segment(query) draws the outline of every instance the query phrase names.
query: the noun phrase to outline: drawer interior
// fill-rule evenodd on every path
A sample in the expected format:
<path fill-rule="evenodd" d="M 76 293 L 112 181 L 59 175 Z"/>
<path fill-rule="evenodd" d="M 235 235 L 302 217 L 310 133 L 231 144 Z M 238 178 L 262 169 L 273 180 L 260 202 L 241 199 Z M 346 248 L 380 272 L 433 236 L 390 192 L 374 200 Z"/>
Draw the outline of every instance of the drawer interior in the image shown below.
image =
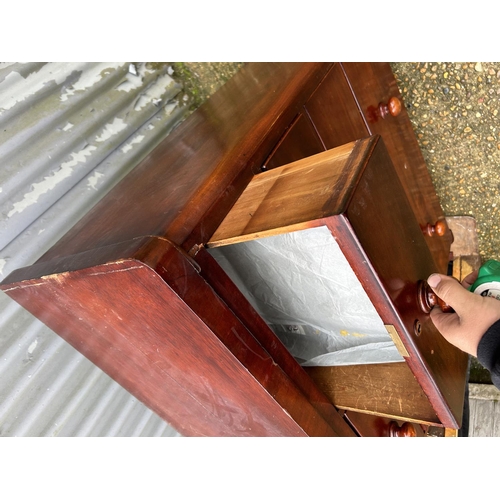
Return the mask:
<path fill-rule="evenodd" d="M 405 326 L 396 322 L 392 313 L 394 304 L 350 225 L 348 214 L 353 199 L 361 199 L 356 194 L 365 170 L 372 169 L 371 158 L 379 143 L 379 137 L 370 137 L 256 175 L 228 214 L 207 245 L 211 254 L 279 339 L 337 407 L 439 426 L 440 420 L 421 384 L 408 364 L 414 354 L 406 349 L 411 345 Z M 364 210 L 373 212 L 379 207 L 367 206 Z M 414 218 L 400 224 L 415 224 Z"/>
<path fill-rule="evenodd" d="M 213 248 L 210 252 L 256 310 L 302 366 L 333 366 L 372 363 L 404 362 L 375 308 L 346 259 L 334 237 L 326 226 L 311 228 Z"/>

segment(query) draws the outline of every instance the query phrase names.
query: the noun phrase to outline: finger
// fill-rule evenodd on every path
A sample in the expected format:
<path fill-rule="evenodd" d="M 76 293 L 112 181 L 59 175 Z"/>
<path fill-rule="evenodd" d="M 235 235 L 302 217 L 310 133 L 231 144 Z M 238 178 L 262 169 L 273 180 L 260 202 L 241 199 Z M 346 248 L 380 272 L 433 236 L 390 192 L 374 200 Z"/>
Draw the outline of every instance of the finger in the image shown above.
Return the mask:
<path fill-rule="evenodd" d="M 475 295 L 462 286 L 457 280 L 451 277 L 439 274 L 433 274 L 428 279 L 428 283 L 434 291 L 445 303 L 449 305 L 460 315 L 462 311 L 470 309 L 472 300 L 473 301 L 480 297 Z"/>
<path fill-rule="evenodd" d="M 462 286 L 467 289 L 477 280 L 478 274 L 478 270 L 474 271 L 465 277 L 462 281 Z"/>

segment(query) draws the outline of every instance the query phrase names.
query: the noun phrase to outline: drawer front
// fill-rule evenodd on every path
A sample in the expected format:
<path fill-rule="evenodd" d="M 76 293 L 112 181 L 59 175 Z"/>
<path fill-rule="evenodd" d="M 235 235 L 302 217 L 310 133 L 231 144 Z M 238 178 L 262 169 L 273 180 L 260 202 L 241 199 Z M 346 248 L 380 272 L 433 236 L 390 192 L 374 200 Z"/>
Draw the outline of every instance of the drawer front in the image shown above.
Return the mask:
<path fill-rule="evenodd" d="M 397 347 L 397 335 L 402 343 L 400 352 L 429 399 L 440 423 L 454 428 L 460 420 L 463 402 L 463 388 L 467 357 L 448 343 L 438 334 L 418 300 L 419 282 L 425 280 L 435 269 L 433 259 L 381 138 L 376 136 L 342 146 L 257 175 L 251 181 L 208 243 L 227 273 L 241 285 L 244 292 L 280 336 L 295 325 L 305 325 L 298 338 L 287 334 L 286 344 L 301 363 L 317 363 L 317 358 L 347 348 L 344 341 L 352 335 L 355 347 L 359 345 L 359 338 L 382 344 L 391 337 Z M 417 413 L 415 408 L 390 407 L 384 403 L 385 414 L 435 423 L 423 397 Z M 374 306 L 379 317 L 374 318 L 369 310 L 358 307 L 368 301 Z M 347 296 L 358 305 L 357 313 L 343 299 Z M 404 386 L 395 391 L 403 397 L 409 396 Z M 367 297 L 350 294 L 362 287 Z M 349 268 L 359 280 L 350 282 Z M 340 405 L 338 390 L 332 403 Z M 383 411 L 377 402 L 377 408 L 363 408 L 372 411 Z M 376 358 L 379 364 L 394 360 Z M 369 397 L 365 404 L 375 404 L 374 398 Z M 328 267 L 325 262 L 334 263 L 335 269 Z M 343 405 L 353 408 L 352 403 L 344 401 Z M 390 327 L 383 333 L 384 324 Z M 326 231 L 315 231 L 326 226 Z"/>
<path fill-rule="evenodd" d="M 430 228 L 429 234 L 426 234 L 426 242 L 430 249 L 438 270 L 442 273 L 446 273 L 449 260 L 449 251 L 452 240 L 451 232 L 447 229 L 442 236 L 432 229 L 438 221 L 444 222 L 444 216 L 425 162 L 406 111 L 398 87 L 388 63 L 343 63 L 342 65 L 370 135 L 377 134 L 381 135 L 403 186 L 411 206 L 422 229 Z M 393 117 L 389 111 L 385 115 L 379 111 L 379 104 L 386 105 L 393 96 L 401 102 L 401 110 Z"/>

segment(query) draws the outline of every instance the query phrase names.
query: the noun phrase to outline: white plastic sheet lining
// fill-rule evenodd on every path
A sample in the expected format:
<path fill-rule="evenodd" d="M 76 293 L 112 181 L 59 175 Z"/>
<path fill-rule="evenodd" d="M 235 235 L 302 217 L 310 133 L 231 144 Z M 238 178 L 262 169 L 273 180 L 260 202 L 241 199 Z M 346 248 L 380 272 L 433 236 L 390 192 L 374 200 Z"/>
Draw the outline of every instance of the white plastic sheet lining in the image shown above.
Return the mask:
<path fill-rule="evenodd" d="M 396 362 L 404 361 L 390 337 L 381 319 L 330 231 L 324 226 L 214 248 L 209 251 L 291 353 L 304 366 L 328 366 Z"/>

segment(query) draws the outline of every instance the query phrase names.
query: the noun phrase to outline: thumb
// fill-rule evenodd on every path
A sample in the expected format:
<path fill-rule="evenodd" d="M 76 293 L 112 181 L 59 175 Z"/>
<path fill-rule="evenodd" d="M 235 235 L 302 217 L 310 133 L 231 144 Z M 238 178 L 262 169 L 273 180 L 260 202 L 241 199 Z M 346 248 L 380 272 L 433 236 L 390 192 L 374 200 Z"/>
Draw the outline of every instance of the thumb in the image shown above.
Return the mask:
<path fill-rule="evenodd" d="M 429 285 L 438 296 L 442 300 L 456 311 L 458 315 L 465 309 L 470 306 L 471 302 L 476 296 L 465 288 L 455 279 L 451 277 L 439 274 L 432 274 L 427 281 Z"/>
<path fill-rule="evenodd" d="M 451 313 L 443 312 L 439 307 L 435 307 L 431 310 L 430 315 L 431 319 L 438 331 L 442 333 L 447 339 L 447 333 L 454 331 L 455 329 L 460 327 L 460 317 L 455 313 Z"/>

